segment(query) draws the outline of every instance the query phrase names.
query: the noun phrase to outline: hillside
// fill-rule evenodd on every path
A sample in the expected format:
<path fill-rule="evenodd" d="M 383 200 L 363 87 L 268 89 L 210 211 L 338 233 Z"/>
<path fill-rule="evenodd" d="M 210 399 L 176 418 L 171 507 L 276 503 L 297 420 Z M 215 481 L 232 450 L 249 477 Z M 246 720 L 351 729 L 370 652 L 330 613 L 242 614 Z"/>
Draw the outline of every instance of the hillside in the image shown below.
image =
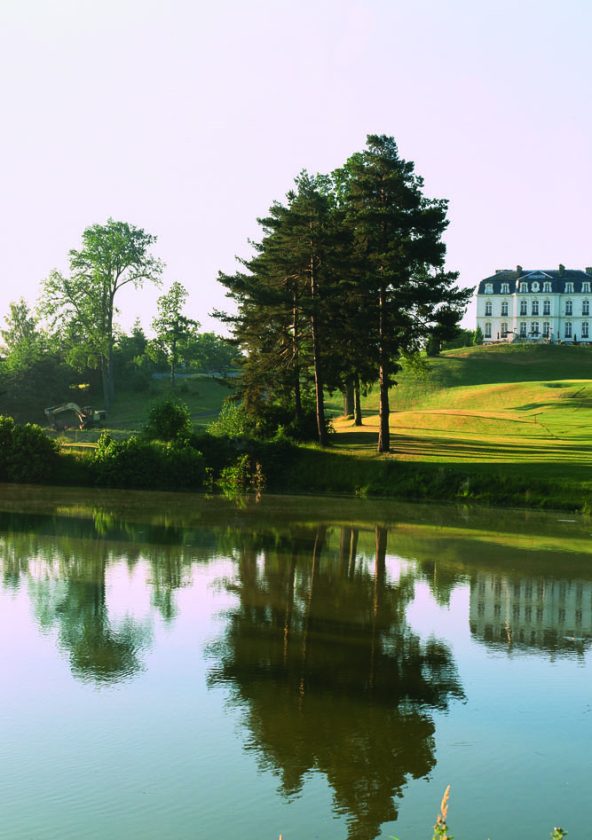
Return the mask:
<path fill-rule="evenodd" d="M 572 495 L 577 490 L 581 497 L 590 495 L 592 483 L 592 348 L 540 345 L 498 346 L 451 350 L 438 359 L 428 360 L 424 370 L 402 372 L 392 394 L 393 455 L 397 461 L 430 463 L 484 478 L 495 473 L 496 479 L 546 482 L 549 493 L 564 489 Z M 372 457 L 378 428 L 378 394 L 370 393 L 364 401 L 364 426 L 356 430 L 351 420 L 335 417 L 336 447 L 340 453 Z M 338 403 L 333 401 L 333 410 L 338 411 Z"/>

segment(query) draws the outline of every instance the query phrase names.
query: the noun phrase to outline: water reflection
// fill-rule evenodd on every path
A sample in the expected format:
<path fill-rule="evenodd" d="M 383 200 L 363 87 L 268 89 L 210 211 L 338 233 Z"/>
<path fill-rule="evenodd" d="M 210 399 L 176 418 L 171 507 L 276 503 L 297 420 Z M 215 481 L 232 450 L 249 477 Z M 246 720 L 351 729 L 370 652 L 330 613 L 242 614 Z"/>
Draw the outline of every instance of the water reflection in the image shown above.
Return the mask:
<path fill-rule="evenodd" d="M 329 548 L 326 527 L 293 532 L 271 546 L 267 534 L 251 533 L 237 552 L 237 574 L 226 586 L 237 595 L 238 605 L 230 610 L 224 639 L 211 651 L 218 661 L 210 677 L 212 684 L 223 682 L 231 685 L 234 702 L 244 708 L 249 748 L 256 751 L 263 766 L 272 768 L 281 778 L 281 791 L 290 796 L 301 790 L 305 776 L 313 770 L 325 774 L 333 790 L 336 811 L 347 815 L 350 839 L 364 840 L 376 837 L 382 823 L 396 818 L 395 798 L 400 796 L 407 778 L 424 776 L 435 766 L 434 726 L 430 710 L 446 708 L 450 698 L 463 696 L 449 648 L 434 639 L 422 643 L 405 622 L 405 611 L 414 594 L 415 574 L 410 570 L 396 581 L 388 580 L 386 567 L 387 529 L 376 527 L 374 556 L 369 561 L 357 555 L 358 530 L 345 528 L 340 531 L 338 552 Z"/>
<path fill-rule="evenodd" d="M 512 578 L 493 574 L 479 573 L 471 580 L 470 625 L 472 634 L 480 641 L 509 649 L 534 647 L 558 654 L 565 652 L 583 652 L 592 643 L 592 583 L 584 580 L 557 580 L 540 577 Z"/>
<path fill-rule="evenodd" d="M 311 775 L 324 777 L 331 789 L 335 812 L 346 819 L 350 840 L 373 840 L 384 823 L 396 819 L 406 783 L 431 773 L 436 765 L 436 712 L 461 706 L 451 702 L 464 697 L 453 653 L 441 639 L 422 636 L 406 618 L 420 583 L 432 593 L 431 610 L 450 606 L 459 587 L 470 593 L 470 610 L 459 618 L 478 646 L 582 656 L 592 639 L 592 582 L 588 526 L 576 528 L 544 519 L 531 526 L 524 515 L 509 516 L 491 530 L 491 513 L 444 510 L 371 508 L 374 517 L 357 515 L 362 508 L 335 503 L 330 513 L 316 502 L 269 502 L 242 510 L 178 496 L 148 510 L 145 496 L 113 495 L 100 502 L 45 502 L 25 515 L 16 511 L 11 500 L 0 500 L 0 584 L 4 592 L 27 594 L 39 628 L 53 632 L 75 678 L 96 686 L 119 685 L 142 674 L 158 620 L 168 622 L 171 637 L 190 611 L 201 610 L 198 566 L 223 561 L 226 578 L 216 583 L 225 608 L 221 626 L 212 618 L 208 684 L 223 687 L 242 717 L 241 739 L 262 768 L 277 775 L 283 799 L 299 796 Z M 117 621 L 110 599 L 112 569 L 142 569 L 152 609 L 142 621 L 129 614 Z M 177 647 L 180 679 L 186 687 L 194 674 L 196 641 L 192 635 Z M 181 684 L 173 678 L 158 691 L 175 693 Z M 182 588 L 193 587 L 190 600 L 180 598 Z M 209 579 L 221 574 L 214 565 Z M 221 730 L 220 739 L 235 737 Z"/>

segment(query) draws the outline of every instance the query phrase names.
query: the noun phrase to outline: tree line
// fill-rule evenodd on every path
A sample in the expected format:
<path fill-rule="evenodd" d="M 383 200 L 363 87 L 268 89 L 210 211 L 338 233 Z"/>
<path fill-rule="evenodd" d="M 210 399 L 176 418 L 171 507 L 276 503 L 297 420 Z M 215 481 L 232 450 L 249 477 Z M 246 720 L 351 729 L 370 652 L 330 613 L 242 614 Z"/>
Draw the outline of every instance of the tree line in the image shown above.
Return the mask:
<path fill-rule="evenodd" d="M 216 313 L 230 326 L 234 341 L 243 353 L 241 388 L 245 410 L 259 425 L 283 425 L 297 433 L 313 421 L 320 445 L 329 443 L 324 399 L 327 391 L 341 389 L 357 425 L 362 424 L 360 394 L 376 382 L 379 390 L 379 452 L 390 451 L 390 392 L 404 359 L 430 344 L 432 349 L 458 333 L 458 325 L 473 290 L 457 287 L 458 273 L 445 269 L 445 246 L 441 238 L 447 226 L 447 200 L 425 197 L 422 179 L 414 172 L 414 164 L 401 158 L 393 137 L 370 135 L 365 149 L 352 155 L 341 168 L 328 175 L 299 174 L 283 202 L 274 202 L 266 216 L 257 220 L 262 232 L 251 257 L 240 260 L 240 269 L 234 274 L 219 273 L 219 279 L 236 305 L 236 313 Z"/>
<path fill-rule="evenodd" d="M 157 300 L 157 314 L 151 323 L 153 337 L 148 337 L 139 320 L 128 334 L 117 326 L 119 291 L 129 284 L 139 290 L 146 283 L 162 285 L 163 264 L 150 253 L 156 237 L 130 224 L 109 219 L 106 224 L 92 226 L 83 231 L 81 248 L 69 251 L 69 273 L 53 271 L 42 284 L 39 302 L 32 308 L 23 298 L 10 304 L 0 334 L 0 405 L 2 411 L 27 420 L 37 416 L 46 404 L 79 400 L 72 394 L 79 389 L 102 395 L 104 407 L 110 410 L 116 391 L 116 384 L 123 389 L 147 390 L 154 374 L 167 372 L 174 388 L 179 370 L 224 373 L 236 367 L 239 354 L 236 348 L 212 332 L 201 332 L 199 323 L 186 313 L 188 292 L 180 282 L 174 282 Z"/>

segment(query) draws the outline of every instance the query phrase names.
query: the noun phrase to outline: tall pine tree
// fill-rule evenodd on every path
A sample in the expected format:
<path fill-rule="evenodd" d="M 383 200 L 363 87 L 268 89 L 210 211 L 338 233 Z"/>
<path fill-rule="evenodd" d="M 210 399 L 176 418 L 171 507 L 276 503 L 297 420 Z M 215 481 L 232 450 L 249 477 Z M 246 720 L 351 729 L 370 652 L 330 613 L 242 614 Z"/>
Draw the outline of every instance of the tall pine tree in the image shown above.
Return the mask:
<path fill-rule="evenodd" d="M 400 159 L 394 138 L 385 136 L 369 135 L 366 150 L 351 157 L 336 178 L 354 241 L 354 259 L 360 291 L 365 300 L 365 313 L 368 327 L 366 336 L 362 337 L 368 357 L 377 366 L 380 394 L 380 416 L 378 452 L 390 451 L 389 396 L 400 353 L 417 350 L 438 319 L 438 314 L 443 308 L 461 313 L 471 292 L 459 290 L 454 284 L 457 274 L 444 271 L 445 246 L 441 238 L 447 226 L 447 201 L 427 198 L 423 195 L 423 180 L 414 173 L 414 163 Z"/>

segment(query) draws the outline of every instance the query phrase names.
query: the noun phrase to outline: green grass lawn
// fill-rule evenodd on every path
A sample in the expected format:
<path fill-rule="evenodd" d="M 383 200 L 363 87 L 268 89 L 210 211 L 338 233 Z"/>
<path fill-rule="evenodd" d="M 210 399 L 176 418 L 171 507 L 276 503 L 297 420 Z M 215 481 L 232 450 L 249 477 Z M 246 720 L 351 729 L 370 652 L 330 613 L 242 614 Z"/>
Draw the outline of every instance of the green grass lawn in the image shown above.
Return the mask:
<path fill-rule="evenodd" d="M 196 375 L 179 381 L 174 391 L 170 387 L 168 380 L 152 380 L 149 393 L 119 390 L 103 429 L 91 429 L 83 431 L 68 431 L 64 436 L 67 442 L 81 446 L 93 444 L 105 429 L 115 436 L 126 436 L 131 432 L 140 431 L 146 423 L 150 409 L 156 403 L 167 398 L 175 398 L 187 404 L 195 429 L 204 428 L 217 417 L 224 399 L 232 393 L 232 386 L 212 377 Z"/>
<path fill-rule="evenodd" d="M 361 429 L 342 416 L 342 395 L 329 395 L 326 404 L 336 432 L 329 451 L 321 452 L 313 445 L 302 448 L 297 464 L 286 471 L 283 490 L 394 495 L 410 498 L 447 498 L 447 485 L 453 486 L 451 497 L 465 496 L 507 504 L 531 503 L 560 507 L 592 509 L 592 348 L 544 345 L 500 345 L 453 350 L 397 374 L 398 385 L 391 390 L 392 454 L 379 457 L 375 451 L 378 429 L 378 390 L 371 391 L 363 400 L 364 420 Z M 145 424 L 151 404 L 172 394 L 167 381 L 154 382 L 150 394 L 120 393 L 108 418 L 107 428 L 118 436 L 140 429 Z M 204 427 L 216 417 L 230 388 L 212 378 L 197 378 L 182 382 L 175 395 L 188 404 L 195 427 Z M 98 438 L 97 430 L 69 433 L 70 441 L 85 446 Z"/>
<path fill-rule="evenodd" d="M 467 474 L 492 474 L 522 481 L 532 479 L 547 483 L 560 491 L 589 496 L 592 492 L 592 349 L 579 346 L 525 345 L 476 347 L 445 352 L 440 358 L 426 360 L 425 370 L 403 371 L 398 376 L 399 384 L 391 391 L 391 422 L 393 455 L 385 457 L 399 461 L 438 465 Z M 375 449 L 378 430 L 378 394 L 374 390 L 364 400 L 364 426 L 356 429 L 351 421 L 339 416 L 342 401 L 335 396 L 328 402 L 333 414 L 336 452 L 361 458 L 376 458 Z"/>

